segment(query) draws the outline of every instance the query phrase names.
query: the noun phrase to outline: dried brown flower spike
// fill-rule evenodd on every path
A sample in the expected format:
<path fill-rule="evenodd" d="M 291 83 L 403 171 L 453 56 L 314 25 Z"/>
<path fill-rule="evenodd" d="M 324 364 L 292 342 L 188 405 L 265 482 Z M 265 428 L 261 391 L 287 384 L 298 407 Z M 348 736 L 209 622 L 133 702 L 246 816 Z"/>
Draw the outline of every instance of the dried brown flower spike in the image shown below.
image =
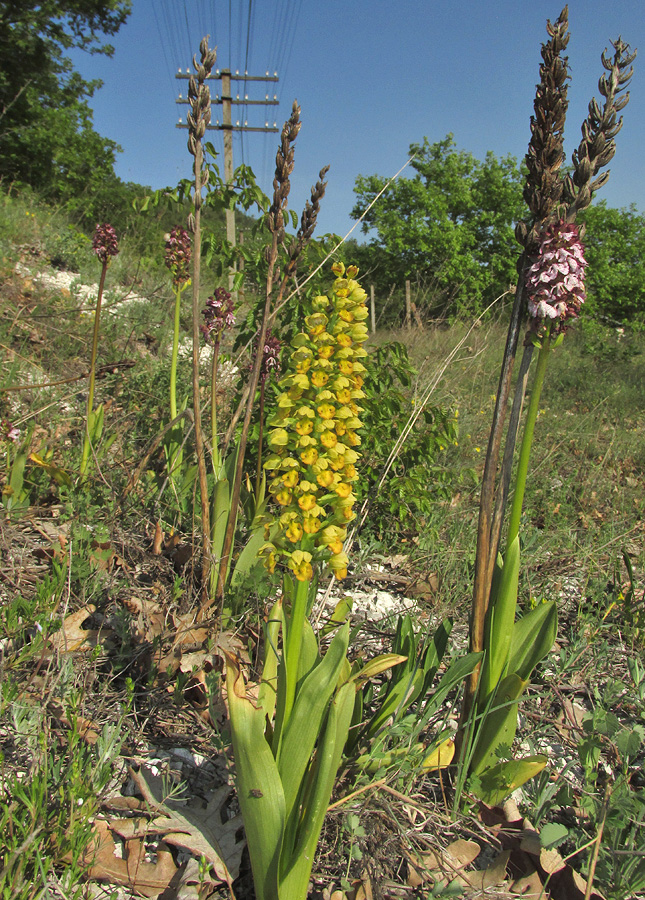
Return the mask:
<path fill-rule="evenodd" d="M 636 56 L 636 51 L 631 52 L 629 46 L 619 37 L 612 45 L 615 51 L 613 59 L 608 58 L 606 50 L 601 54 L 602 64 L 609 74 L 600 76 L 599 90 L 605 101 L 602 109 L 594 97 L 589 104 L 589 113 L 582 126 L 582 140 L 572 155 L 574 174 L 565 178 L 565 195 L 570 204 L 567 214 L 568 221 L 573 221 L 577 212 L 589 206 L 594 192 L 604 185 L 609 177 L 609 170 L 596 178 L 599 170 L 610 162 L 616 151 L 615 138 L 622 127 L 623 119 L 617 115 L 629 103 L 629 92 L 624 93 L 633 73 L 632 64 Z"/>
<path fill-rule="evenodd" d="M 550 217 L 561 200 L 563 188 L 560 170 L 565 158 L 563 146 L 565 121 L 568 104 L 567 96 L 568 58 L 561 55 L 569 43 L 568 20 L 568 6 L 565 7 L 554 24 L 547 20 L 547 31 L 551 39 L 542 46 L 541 54 L 543 61 L 540 67 L 540 82 L 537 86 L 533 115 L 530 122 L 531 136 L 525 160 L 529 172 L 523 196 L 533 217 L 533 228 L 529 229 L 527 223 L 519 221 L 516 231 L 517 240 L 526 247 L 534 243 L 537 238 L 538 227 Z"/>
<path fill-rule="evenodd" d="M 281 134 L 281 143 L 276 155 L 276 169 L 273 183 L 274 191 L 273 201 L 268 214 L 268 226 L 272 234 L 276 235 L 280 244 L 284 237 L 284 217 L 283 212 L 287 205 L 287 200 L 290 190 L 290 175 L 294 167 L 294 149 L 293 145 L 301 128 L 300 115 L 301 110 L 298 104 L 294 101 L 290 118 L 285 122 Z"/>
<path fill-rule="evenodd" d="M 301 222 L 296 238 L 293 242 L 289 251 L 289 261 L 286 268 L 285 274 L 288 278 L 295 272 L 297 261 L 304 248 L 311 239 L 315 230 L 318 215 L 320 208 L 320 202 L 324 196 L 327 183 L 324 179 L 330 167 L 326 166 L 319 172 L 319 180 L 311 189 L 311 202 L 307 201 L 301 217 Z"/>

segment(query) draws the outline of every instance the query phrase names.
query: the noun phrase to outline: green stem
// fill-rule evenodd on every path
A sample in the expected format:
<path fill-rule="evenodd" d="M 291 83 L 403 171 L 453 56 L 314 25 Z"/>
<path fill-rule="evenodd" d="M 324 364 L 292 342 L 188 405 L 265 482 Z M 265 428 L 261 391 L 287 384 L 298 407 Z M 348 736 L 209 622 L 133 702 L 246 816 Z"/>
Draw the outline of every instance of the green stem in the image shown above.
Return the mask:
<path fill-rule="evenodd" d="M 256 472 L 255 495 L 255 502 L 257 507 L 258 500 L 260 493 L 260 487 L 262 480 L 262 463 L 263 441 L 263 429 L 265 401 L 265 381 L 262 379 L 260 387 L 259 425 L 259 430 L 258 453 Z"/>
<path fill-rule="evenodd" d="M 514 495 L 510 514 L 507 539 L 507 549 L 519 534 L 519 529 L 528 472 L 530 454 L 538 412 L 539 405 L 551 344 L 551 336 L 550 331 L 544 338 L 539 352 L 534 380 L 527 411 L 526 419 L 518 463 Z"/>
<path fill-rule="evenodd" d="M 182 290 L 178 285 L 174 287 L 175 296 L 174 320 L 170 378 L 170 416 L 172 420 L 177 417 L 176 383 L 178 354 L 180 315 L 180 301 Z"/>
<path fill-rule="evenodd" d="M 102 263 L 102 267 L 94 318 L 94 325 L 90 367 L 90 376 L 86 420 L 85 437 L 80 468 L 81 477 L 85 475 L 89 460 L 91 446 L 89 426 L 91 414 L 93 410 L 96 372 L 96 364 L 102 299 L 109 257 Z"/>
<path fill-rule="evenodd" d="M 217 381 L 218 361 L 220 341 L 216 340 L 213 345 L 213 350 L 211 370 L 211 432 L 212 464 L 216 479 L 217 481 L 222 475 L 221 470 L 221 461 L 218 444 L 217 419 L 216 385 Z"/>

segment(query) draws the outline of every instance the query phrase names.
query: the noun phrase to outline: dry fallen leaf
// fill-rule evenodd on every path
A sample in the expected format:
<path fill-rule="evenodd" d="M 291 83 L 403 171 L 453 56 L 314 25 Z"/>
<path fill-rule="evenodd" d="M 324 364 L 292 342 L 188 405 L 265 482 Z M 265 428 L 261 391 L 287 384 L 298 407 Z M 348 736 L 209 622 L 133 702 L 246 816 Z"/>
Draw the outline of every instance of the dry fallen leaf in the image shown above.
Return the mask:
<path fill-rule="evenodd" d="M 139 838 L 125 841 L 125 856 L 121 858 L 115 855 L 116 848 L 109 824 L 102 819 L 94 822 L 94 839 L 90 844 L 85 859 L 91 863 L 88 872 L 88 878 L 124 886 L 148 898 L 156 898 L 167 889 L 178 870 L 170 851 L 161 844 L 157 850 L 155 862 L 145 860 L 145 843 Z"/>
<path fill-rule="evenodd" d="M 217 790 L 205 809 L 187 806 L 179 807 L 170 801 L 163 802 L 154 795 L 142 772 L 131 771 L 132 777 L 154 816 L 150 821 L 127 819 L 112 823 L 112 828 L 126 839 L 152 833 L 162 834 L 166 843 L 182 847 L 199 857 L 203 856 L 213 865 L 217 878 L 230 886 L 239 873 L 244 841 L 236 838 L 242 826 L 241 815 L 223 822 L 223 807 L 230 793 L 230 789 L 227 785 Z"/>
<path fill-rule="evenodd" d="M 92 603 L 71 614 L 64 619 L 61 629 L 49 638 L 51 648 L 59 652 L 89 651 L 99 643 L 99 636 L 111 632 L 107 628 L 100 631 L 95 629 L 83 629 L 83 623 L 95 612 L 96 608 Z"/>

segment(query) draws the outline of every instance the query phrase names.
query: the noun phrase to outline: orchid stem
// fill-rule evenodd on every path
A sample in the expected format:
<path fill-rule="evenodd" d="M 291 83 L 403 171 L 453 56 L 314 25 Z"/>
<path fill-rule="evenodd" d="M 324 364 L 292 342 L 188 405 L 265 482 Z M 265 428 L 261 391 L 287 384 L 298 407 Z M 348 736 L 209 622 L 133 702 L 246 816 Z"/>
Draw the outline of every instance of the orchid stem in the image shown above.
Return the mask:
<path fill-rule="evenodd" d="M 89 460 L 91 446 L 90 431 L 90 421 L 93 410 L 96 374 L 96 364 L 102 300 L 109 258 L 103 261 L 99 285 L 94 318 L 94 325 L 90 366 L 90 376 L 87 407 L 85 435 L 80 468 L 80 475 L 85 476 Z"/>
<path fill-rule="evenodd" d="M 551 336 L 550 331 L 544 338 L 539 352 L 533 386 L 529 401 L 521 447 L 518 462 L 514 495 L 510 513 L 506 547 L 509 547 L 518 535 L 528 473 L 530 454 L 538 412 L 540 399 L 548 360 L 551 349 Z"/>

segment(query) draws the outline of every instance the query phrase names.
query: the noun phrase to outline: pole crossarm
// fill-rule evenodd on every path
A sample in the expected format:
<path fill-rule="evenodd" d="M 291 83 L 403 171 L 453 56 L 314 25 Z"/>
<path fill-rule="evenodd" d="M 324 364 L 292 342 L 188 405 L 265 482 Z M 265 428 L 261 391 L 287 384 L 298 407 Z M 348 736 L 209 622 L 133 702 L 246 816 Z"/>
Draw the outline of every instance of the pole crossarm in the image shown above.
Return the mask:
<path fill-rule="evenodd" d="M 217 71 L 207 76 L 207 80 L 220 80 L 227 77 L 232 81 L 244 81 L 279 82 L 279 76 L 275 72 L 273 76 L 269 76 L 268 73 L 264 76 L 251 76 L 244 74 L 240 75 L 239 73 L 232 74 L 227 70 Z M 180 70 L 174 77 L 178 79 L 188 80 L 192 75 L 188 70 L 183 74 Z"/>
<path fill-rule="evenodd" d="M 222 97 L 217 96 L 211 99 L 212 104 L 222 105 L 228 101 L 231 105 L 240 105 L 244 106 L 249 105 L 278 106 L 280 102 L 276 99 L 255 100 L 234 98 Z M 181 97 L 174 101 L 178 104 L 189 105 L 190 101 L 186 98 Z"/>
<path fill-rule="evenodd" d="M 206 130 L 214 130 L 230 132 L 252 132 L 277 133 L 281 129 L 277 126 L 257 127 L 221 124 L 219 125 L 211 125 L 207 126 Z M 183 123 L 176 123 L 175 128 L 185 129 L 189 126 Z"/>

